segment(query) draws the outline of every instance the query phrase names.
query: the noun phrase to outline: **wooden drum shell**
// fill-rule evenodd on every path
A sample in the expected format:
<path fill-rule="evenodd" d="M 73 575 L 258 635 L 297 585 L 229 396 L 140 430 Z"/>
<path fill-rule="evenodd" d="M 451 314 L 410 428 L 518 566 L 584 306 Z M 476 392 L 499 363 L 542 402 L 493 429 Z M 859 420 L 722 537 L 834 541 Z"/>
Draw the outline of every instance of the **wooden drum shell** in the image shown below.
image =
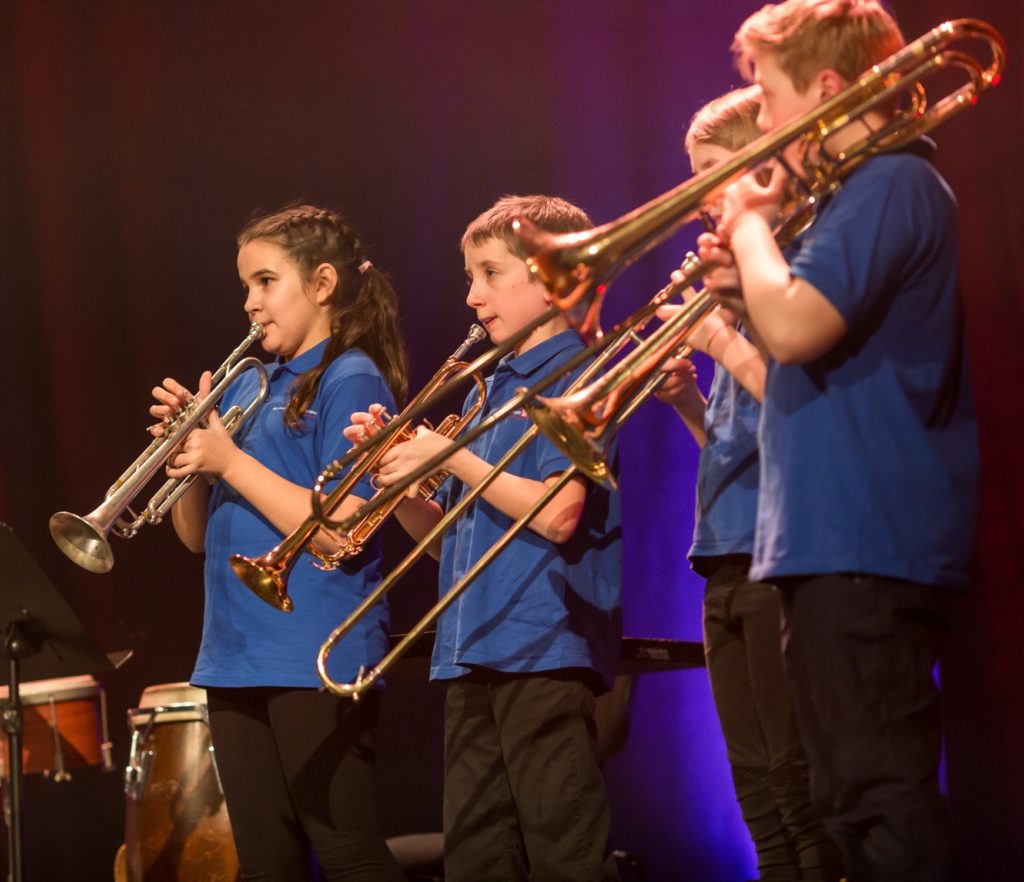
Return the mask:
<path fill-rule="evenodd" d="M 148 687 L 143 693 L 139 708 L 129 712 L 129 726 L 133 733 L 132 749 L 126 781 L 125 868 L 128 882 L 235 882 L 240 875 L 227 812 L 216 771 L 208 726 L 204 691 L 182 683 Z M 132 768 L 138 770 L 133 782 Z"/>

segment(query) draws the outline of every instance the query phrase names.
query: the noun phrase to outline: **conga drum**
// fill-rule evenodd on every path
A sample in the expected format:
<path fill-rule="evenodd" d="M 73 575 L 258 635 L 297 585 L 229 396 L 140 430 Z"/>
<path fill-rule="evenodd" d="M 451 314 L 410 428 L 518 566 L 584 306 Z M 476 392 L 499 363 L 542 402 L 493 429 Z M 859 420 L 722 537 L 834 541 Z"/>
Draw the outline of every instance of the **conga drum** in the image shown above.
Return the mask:
<path fill-rule="evenodd" d="M 19 694 L 23 709 L 22 761 L 24 774 L 42 773 L 58 782 L 70 777 L 69 769 L 99 765 L 103 762 L 112 770 L 107 726 L 105 696 L 102 688 L 93 677 L 87 675 L 28 682 L 20 685 Z M 5 778 L 9 767 L 7 740 L 2 739 L 3 774 Z M 0 700 L 7 700 L 8 688 L 0 686 Z"/>
<path fill-rule="evenodd" d="M 129 762 L 125 774 L 126 811 L 124 865 L 128 882 L 235 882 L 239 877 L 239 867 L 210 737 L 205 691 L 182 682 L 148 687 L 143 691 L 139 707 L 127 712 L 131 739 Z"/>

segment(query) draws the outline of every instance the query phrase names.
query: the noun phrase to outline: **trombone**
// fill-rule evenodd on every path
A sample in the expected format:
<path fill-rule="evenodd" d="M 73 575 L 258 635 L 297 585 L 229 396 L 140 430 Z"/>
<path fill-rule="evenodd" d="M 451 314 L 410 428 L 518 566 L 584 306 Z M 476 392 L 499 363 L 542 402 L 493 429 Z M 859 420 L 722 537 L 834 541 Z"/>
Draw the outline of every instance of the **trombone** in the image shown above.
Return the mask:
<path fill-rule="evenodd" d="M 536 424 L 528 429 L 491 468 L 489 472 L 456 503 L 420 541 L 399 564 L 328 637 L 317 654 L 317 670 L 323 686 L 335 694 L 357 700 L 369 689 L 400 659 L 425 631 L 469 586 L 489 564 L 530 522 L 565 485 L 582 470 L 574 461 L 545 492 L 422 618 L 384 658 L 369 670 L 360 669 L 353 683 L 334 682 L 327 669 L 327 661 L 335 646 L 394 586 L 426 551 L 536 437 L 540 429 Z M 646 316 L 641 324 L 626 320 L 611 331 L 601 353 L 570 386 L 570 392 L 588 382 L 630 342 L 639 339 L 638 332 L 657 308 L 675 294 L 686 289 L 712 268 L 690 254 L 683 267 L 684 279 L 679 283 L 672 283 L 658 292 L 641 312 Z M 643 389 L 616 416 L 616 426 L 624 422 L 661 383 L 665 375 L 660 375 L 645 383 Z M 497 412 L 511 412 L 533 397 L 530 389 L 522 389 Z M 710 310 L 713 304 L 703 311 L 683 310 L 689 317 L 683 338 Z M 548 385 L 571 369 L 563 365 L 547 379 Z M 582 352 L 592 354 L 592 346 Z M 483 422 L 493 425 L 489 418 Z"/>
<path fill-rule="evenodd" d="M 999 83 L 1005 61 L 1005 43 L 997 30 L 981 20 L 960 19 L 943 23 L 866 72 L 855 83 L 812 110 L 753 142 L 730 158 L 616 220 L 587 231 L 557 235 L 540 231 L 525 219 L 516 221 L 517 232 L 529 252 L 528 264 L 552 294 L 554 304 L 591 345 L 560 368 L 560 375 L 571 371 L 601 348 L 600 307 L 613 277 L 705 209 L 734 180 L 773 157 L 784 163 L 781 154 L 790 143 L 801 144 L 803 168 L 811 185 L 796 177 L 796 184 L 805 191 L 797 209 L 804 223 L 811 219 L 819 201 L 839 186 L 840 180 L 870 156 L 900 148 L 978 100 L 980 93 Z M 460 436 L 458 440 L 348 518 L 338 522 L 338 529 L 349 529 L 367 512 L 366 506 L 386 504 L 416 482 L 437 470 L 453 451 L 469 443 L 558 378 L 544 378 Z M 827 139 L 869 111 L 890 105 L 906 94 L 910 106 L 896 114 L 889 123 L 861 137 L 845 151 L 834 154 L 827 149 Z M 921 80 L 936 71 L 955 69 L 966 75 L 966 82 L 928 107 Z M 989 66 L 957 45 L 971 41 L 985 43 L 991 56 Z M 353 459 L 384 440 L 381 433 L 348 454 Z"/>
<path fill-rule="evenodd" d="M 974 101 L 978 92 L 998 82 L 1003 60 L 1003 45 L 998 33 L 982 22 L 961 21 L 943 24 L 864 76 L 859 82 L 789 127 L 798 128 L 797 138 L 803 141 L 803 161 L 808 182 L 789 172 L 798 190 L 774 235 L 782 247 L 812 223 L 818 204 L 872 154 L 900 148 Z M 689 323 L 715 306 L 706 289 L 627 357 L 587 387 L 556 398 L 539 397 L 526 405 L 532 421 L 591 479 L 614 488 L 616 482 L 607 465 L 610 442 L 620 421 L 617 413 L 636 396 L 646 397 L 644 384 L 657 376 L 659 368 L 686 336 Z M 556 297 L 588 299 L 581 290 L 589 282 L 605 278 L 625 252 L 644 253 L 653 222 L 646 206 L 611 224 L 606 254 L 592 244 L 593 263 L 585 267 L 579 265 L 570 273 L 558 273 L 550 268 L 567 265 L 575 258 L 582 242 L 566 235 L 557 239 L 567 245 L 564 253 L 559 251 L 555 238 L 548 238 L 533 263 Z M 881 129 L 871 133 L 845 153 L 834 157 L 825 152 L 824 139 L 865 111 L 891 99 L 898 89 L 910 89 L 910 109 Z M 931 69 L 952 64 L 968 72 L 968 82 L 928 111 L 919 78 Z M 947 48 L 949 40 L 974 36 L 989 41 L 993 62 L 984 71 L 973 57 Z M 661 213 L 687 190 L 697 191 L 700 178 L 719 181 L 730 175 L 734 160 L 730 160 L 651 204 Z M 736 155 L 752 168 L 760 161 L 764 137 Z M 912 74 L 893 81 L 879 71 L 902 70 L 913 65 Z M 817 114 L 819 128 L 808 128 L 803 120 Z M 838 119 L 843 109 L 856 105 L 845 120 Z M 811 146 L 818 145 L 818 161 L 811 162 Z M 596 298 L 586 308 L 600 310 Z M 576 288 L 565 294 L 575 277 Z M 878 90 L 879 76 L 886 85 Z M 596 238 L 594 230 L 585 235 Z"/>
<path fill-rule="evenodd" d="M 555 303 L 592 346 L 557 370 L 558 377 L 573 369 L 601 345 L 600 307 L 613 276 L 696 216 L 734 180 L 773 156 L 783 163 L 782 150 L 799 141 L 804 171 L 811 185 L 805 185 L 794 216 L 783 221 L 781 229 L 795 230 L 811 221 L 819 200 L 839 186 L 840 181 L 869 156 L 900 148 L 976 101 L 979 94 L 999 82 L 1006 55 L 1002 36 L 986 22 L 962 19 L 941 24 L 875 67 L 830 100 L 741 150 L 729 159 L 615 221 L 585 232 L 559 235 L 541 232 L 521 218 L 516 229 L 531 255 L 528 263 L 552 294 Z M 380 663 L 368 672 L 361 669 L 354 683 L 332 682 L 325 666 L 331 650 L 364 614 L 377 603 L 459 514 L 504 470 L 540 429 L 536 423 L 422 540 L 363 603 L 331 633 L 318 652 L 317 667 L 323 685 L 336 694 L 358 699 L 407 649 L 582 466 L 576 461 L 541 498 L 471 569 Z M 709 293 L 703 292 L 680 313 L 625 361 L 631 366 L 582 396 L 586 406 L 573 417 L 599 431 L 581 433 L 582 463 L 602 481 L 607 481 L 606 446 L 616 430 L 661 382 L 655 370 L 685 339 L 689 329 L 713 308 Z M 381 496 L 382 502 L 438 469 L 449 456 L 558 378 L 539 380 Z M 868 133 L 844 152 L 831 154 L 826 139 L 869 111 L 895 101 L 906 92 L 910 106 L 878 130 Z M 968 80 L 928 109 L 920 79 L 943 68 L 958 68 Z M 965 40 L 986 42 L 992 57 L 989 66 L 951 44 Z M 600 356 L 559 401 L 568 399 L 611 358 Z M 565 424 L 564 411 L 543 401 L 556 418 L 546 427 L 556 438 Z M 605 354 L 618 352 L 618 347 L 607 346 Z M 637 314 L 649 315 L 650 304 Z"/>
<path fill-rule="evenodd" d="M 600 337 L 600 311 L 604 296 L 615 275 L 697 216 L 734 180 L 773 157 L 782 162 L 781 151 L 791 143 L 801 141 L 804 171 L 818 193 L 809 199 L 819 198 L 837 185 L 837 178 L 873 154 L 899 149 L 963 109 L 974 104 L 980 93 L 999 83 L 1005 61 L 1005 44 L 999 32 L 987 23 L 970 18 L 944 22 L 874 67 L 837 95 L 735 153 L 731 158 L 613 221 L 584 232 L 557 235 L 541 231 L 525 219 L 519 219 L 517 231 L 531 257 L 527 262 L 552 294 L 554 301 L 588 340 Z M 868 112 L 896 102 L 906 92 L 910 106 L 896 114 L 888 124 L 861 137 L 845 151 L 833 155 L 827 148 L 827 139 Z M 938 70 L 958 68 L 968 80 L 928 108 L 921 80 Z M 970 40 L 986 43 L 992 60 L 989 66 L 957 46 Z"/>
<path fill-rule="evenodd" d="M 390 419 L 387 425 L 396 424 L 397 430 L 390 433 L 387 441 L 366 454 L 326 496 L 321 496 L 324 486 L 345 468 L 343 459 L 336 460 L 327 466 L 317 478 L 313 493 L 313 513 L 300 526 L 264 555 L 252 559 L 236 553 L 230 557 L 230 565 L 240 580 L 262 600 L 284 612 L 293 611 L 294 603 L 287 591 L 288 576 L 304 550 L 308 550 L 319 562 L 313 564 L 322 569 L 331 570 L 358 554 L 385 520 L 402 501 L 401 496 L 369 511 L 355 525 L 341 531 L 336 551 L 324 554 L 312 544 L 318 530 L 334 526 L 329 516 L 351 492 L 365 474 L 373 472 L 379 461 L 390 448 L 413 437 L 415 432 L 407 415 L 464 371 L 466 363 L 461 360 L 465 352 L 486 336 L 486 331 L 475 322 L 470 328 L 467 337 L 447 359 L 435 375 L 399 415 Z M 486 388 L 479 372 L 471 374 L 477 388 L 477 397 L 471 408 L 464 415 L 449 414 L 434 431 L 452 439 L 477 415 L 485 400 Z M 420 497 L 429 499 L 447 476 L 439 472 L 420 486 Z"/>
<path fill-rule="evenodd" d="M 191 486 L 197 475 L 167 480 L 149 500 L 143 510 L 137 514 L 129 506 L 195 427 L 203 422 L 238 376 L 249 370 L 258 371 L 259 389 L 245 408 L 235 404 L 222 418 L 226 430 L 232 436 L 266 398 L 269 386 L 265 366 L 255 357 L 242 357 L 251 345 L 262 338 L 265 329 L 259 324 L 253 322 L 246 337 L 219 367 L 212 377 L 213 386 L 209 395 L 202 399 L 192 398 L 173 415 L 163 436 L 154 439 L 108 490 L 103 503 L 89 514 L 82 516 L 63 511 L 53 515 L 49 521 L 50 534 L 62 552 L 80 567 L 95 573 L 106 573 L 114 566 L 113 554 L 108 538 L 110 533 L 126 539 L 134 537 L 144 524 L 159 524 L 174 504 Z"/>

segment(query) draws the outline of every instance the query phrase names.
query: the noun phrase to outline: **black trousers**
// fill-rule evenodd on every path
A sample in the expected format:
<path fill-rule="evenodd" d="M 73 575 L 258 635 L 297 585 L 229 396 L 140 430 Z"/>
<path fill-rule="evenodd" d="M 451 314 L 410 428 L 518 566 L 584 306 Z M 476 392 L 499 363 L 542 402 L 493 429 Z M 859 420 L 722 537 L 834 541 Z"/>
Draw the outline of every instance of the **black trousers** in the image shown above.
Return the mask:
<path fill-rule="evenodd" d="M 373 771 L 375 727 L 380 695 L 374 694 L 356 704 L 314 689 L 256 688 L 207 688 L 211 730 L 219 772 L 244 879 L 265 882 L 297 882 L 310 879 L 309 850 L 311 845 L 327 879 L 367 882 L 398 882 L 405 879 L 384 841 L 377 814 Z"/>
<path fill-rule="evenodd" d="M 756 848 L 760 878 L 767 880 L 838 880 L 842 875 L 841 855 L 812 808 L 808 768 L 796 721 L 782 659 L 781 608 L 778 592 L 769 584 L 748 581 L 749 555 L 732 555 L 700 559 L 700 569 L 707 579 L 703 608 L 704 642 L 707 668 L 741 812 Z"/>
<path fill-rule="evenodd" d="M 482 672 L 448 682 L 445 711 L 445 764 L 444 813 L 446 882 L 598 882 L 618 875 L 604 867 L 610 817 L 604 783 L 596 759 L 593 693 L 583 681 L 561 674 L 504 675 L 497 672 Z"/>
<path fill-rule="evenodd" d="M 950 878 L 949 821 L 938 778 L 941 749 L 940 698 L 932 673 L 946 634 L 952 591 L 874 576 L 839 574 L 787 580 L 781 584 L 784 615 L 784 652 L 801 730 L 811 764 L 815 807 L 843 852 L 851 882 L 942 882 Z"/>

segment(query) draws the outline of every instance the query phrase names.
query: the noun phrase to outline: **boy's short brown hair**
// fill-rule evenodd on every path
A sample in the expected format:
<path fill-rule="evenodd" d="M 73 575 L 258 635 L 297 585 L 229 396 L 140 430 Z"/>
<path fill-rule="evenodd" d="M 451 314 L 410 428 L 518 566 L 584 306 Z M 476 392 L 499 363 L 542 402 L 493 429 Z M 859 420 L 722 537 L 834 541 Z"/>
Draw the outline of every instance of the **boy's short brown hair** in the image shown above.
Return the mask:
<path fill-rule="evenodd" d="M 747 18 L 735 36 L 732 48 L 738 68 L 749 80 L 753 77 L 753 51 L 767 50 L 798 91 L 804 92 L 818 72 L 831 68 L 850 83 L 863 73 L 901 48 L 905 41 L 893 17 L 878 0 L 785 0 L 780 3 L 767 5 Z"/>
<path fill-rule="evenodd" d="M 525 249 L 513 229 L 513 221 L 518 217 L 524 217 L 543 230 L 554 233 L 575 232 L 592 228 L 593 223 L 584 211 L 571 203 L 558 197 L 539 195 L 520 196 L 506 195 L 470 223 L 462 237 L 460 246 L 463 253 L 470 244 L 479 245 L 492 238 L 499 238 L 515 256 L 525 260 L 527 256 Z"/>
<path fill-rule="evenodd" d="M 709 102 L 696 112 L 691 120 L 684 141 L 684 148 L 689 155 L 696 144 L 707 144 L 719 146 L 734 152 L 756 140 L 761 133 L 757 125 L 757 117 L 761 102 L 760 89 L 754 85 L 731 91 Z"/>

